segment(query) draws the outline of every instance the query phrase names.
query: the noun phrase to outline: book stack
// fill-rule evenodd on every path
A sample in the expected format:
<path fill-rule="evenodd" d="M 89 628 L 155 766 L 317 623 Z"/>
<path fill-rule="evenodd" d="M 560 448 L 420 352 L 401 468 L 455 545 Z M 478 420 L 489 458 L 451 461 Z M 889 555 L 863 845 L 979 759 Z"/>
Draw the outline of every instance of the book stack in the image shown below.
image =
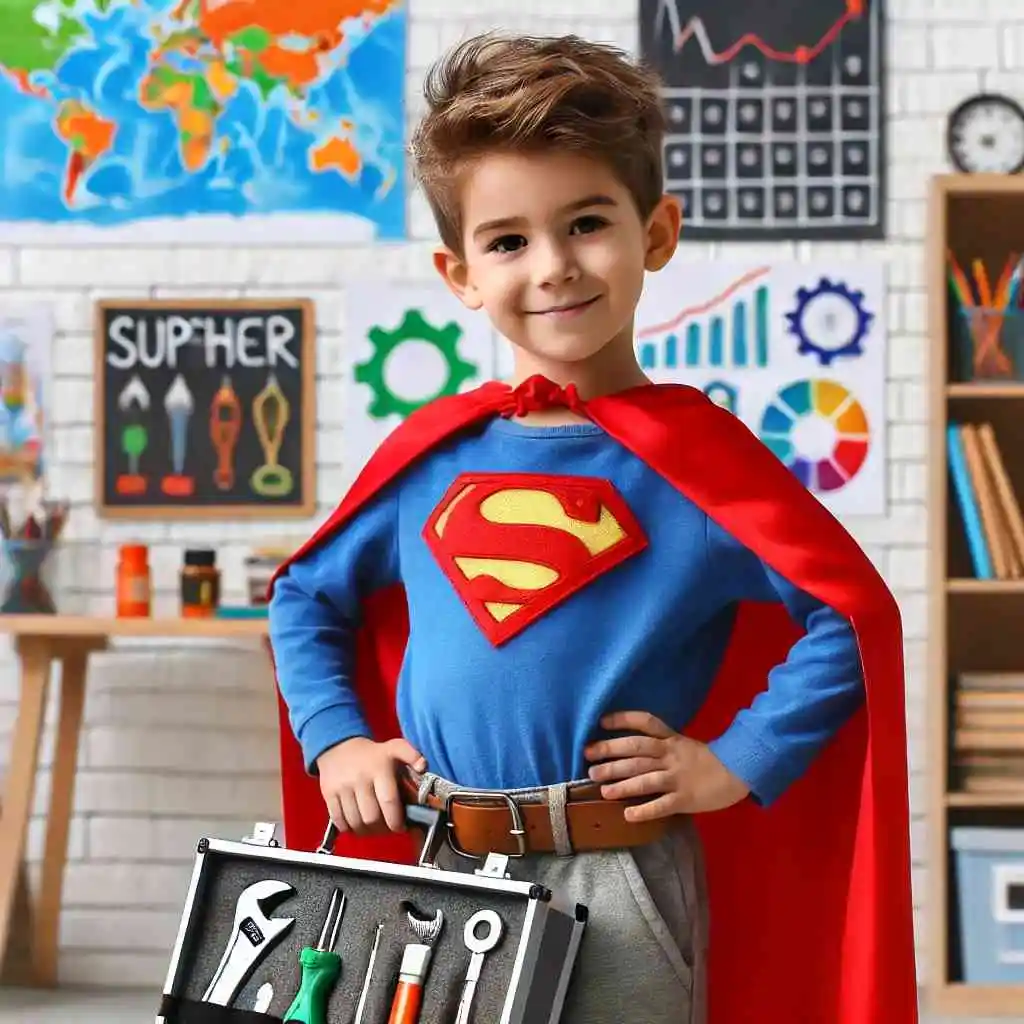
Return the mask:
<path fill-rule="evenodd" d="M 955 697 L 953 741 L 954 751 L 953 764 L 959 787 L 964 792 L 995 794 L 1024 794 L 1024 673 L 970 673 L 959 676 Z"/>
<path fill-rule="evenodd" d="M 969 552 L 977 579 L 1024 579 L 1024 519 L 990 423 L 972 424 L 949 423 L 947 430 L 947 443 L 949 466 L 954 492 L 964 526 Z"/>

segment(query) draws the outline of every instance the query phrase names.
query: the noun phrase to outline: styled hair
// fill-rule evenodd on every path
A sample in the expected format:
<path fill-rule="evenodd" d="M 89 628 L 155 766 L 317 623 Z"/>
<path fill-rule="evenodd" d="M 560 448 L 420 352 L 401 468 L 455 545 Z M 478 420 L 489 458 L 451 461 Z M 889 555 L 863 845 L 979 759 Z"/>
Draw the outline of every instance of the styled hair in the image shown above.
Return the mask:
<path fill-rule="evenodd" d="M 628 59 L 624 51 L 571 36 L 548 38 L 484 34 L 460 43 L 429 70 L 424 88 L 428 110 L 412 137 L 412 154 L 416 176 L 422 185 L 444 244 L 459 254 L 463 251 L 459 194 L 460 176 L 476 158 L 495 152 L 570 152 L 602 161 L 630 193 L 642 218 L 650 216 L 663 194 L 662 138 L 665 126 L 657 75 Z"/>

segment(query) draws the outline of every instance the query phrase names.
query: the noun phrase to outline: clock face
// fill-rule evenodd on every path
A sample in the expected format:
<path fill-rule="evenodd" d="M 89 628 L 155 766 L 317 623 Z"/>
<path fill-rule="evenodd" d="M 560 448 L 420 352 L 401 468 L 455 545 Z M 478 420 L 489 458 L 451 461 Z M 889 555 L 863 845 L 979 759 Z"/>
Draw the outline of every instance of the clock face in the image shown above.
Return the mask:
<path fill-rule="evenodd" d="M 1024 109 L 1010 98 L 996 94 L 981 94 L 970 98 L 961 104 L 950 114 L 947 127 L 947 149 L 953 165 L 963 173 L 996 173 L 1015 174 L 1024 169 Z"/>

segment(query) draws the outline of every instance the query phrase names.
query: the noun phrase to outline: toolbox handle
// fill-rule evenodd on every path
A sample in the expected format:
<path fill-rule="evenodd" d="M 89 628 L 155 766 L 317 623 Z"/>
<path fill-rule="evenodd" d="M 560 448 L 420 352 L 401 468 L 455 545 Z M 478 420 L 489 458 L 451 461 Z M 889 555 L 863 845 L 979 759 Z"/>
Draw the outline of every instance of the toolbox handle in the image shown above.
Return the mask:
<path fill-rule="evenodd" d="M 435 867 L 435 860 L 440 838 L 439 828 L 443 811 L 418 804 L 405 804 L 405 816 L 407 823 L 425 830 L 426 834 L 418 863 L 422 867 Z M 315 852 L 319 854 L 332 855 L 339 833 L 337 827 L 329 820 L 323 839 Z"/>

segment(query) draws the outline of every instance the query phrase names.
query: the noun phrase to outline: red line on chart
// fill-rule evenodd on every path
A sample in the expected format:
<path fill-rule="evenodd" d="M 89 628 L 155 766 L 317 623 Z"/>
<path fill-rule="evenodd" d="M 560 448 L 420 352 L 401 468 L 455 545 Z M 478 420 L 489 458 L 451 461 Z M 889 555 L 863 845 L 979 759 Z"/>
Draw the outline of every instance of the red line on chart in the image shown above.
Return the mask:
<path fill-rule="evenodd" d="M 754 33 L 748 33 L 723 52 L 715 53 L 702 18 L 694 16 L 683 28 L 675 0 L 663 0 L 658 19 L 663 15 L 668 17 L 674 41 L 674 48 L 677 53 L 692 38 L 696 38 L 707 63 L 713 65 L 725 64 L 733 60 L 743 48 L 751 44 L 762 53 L 767 59 L 785 63 L 807 64 L 834 43 L 847 24 L 860 18 L 864 12 L 865 0 L 846 0 L 846 11 L 814 46 L 799 45 L 791 52 L 775 50 Z"/>
<path fill-rule="evenodd" d="M 684 309 L 671 320 L 661 324 L 642 329 L 637 334 L 638 339 L 661 333 L 674 329 L 688 317 L 705 313 L 725 301 L 743 286 L 764 276 L 769 272 L 770 267 L 764 266 L 751 271 L 730 284 L 727 288 L 714 297 L 699 305 Z"/>

